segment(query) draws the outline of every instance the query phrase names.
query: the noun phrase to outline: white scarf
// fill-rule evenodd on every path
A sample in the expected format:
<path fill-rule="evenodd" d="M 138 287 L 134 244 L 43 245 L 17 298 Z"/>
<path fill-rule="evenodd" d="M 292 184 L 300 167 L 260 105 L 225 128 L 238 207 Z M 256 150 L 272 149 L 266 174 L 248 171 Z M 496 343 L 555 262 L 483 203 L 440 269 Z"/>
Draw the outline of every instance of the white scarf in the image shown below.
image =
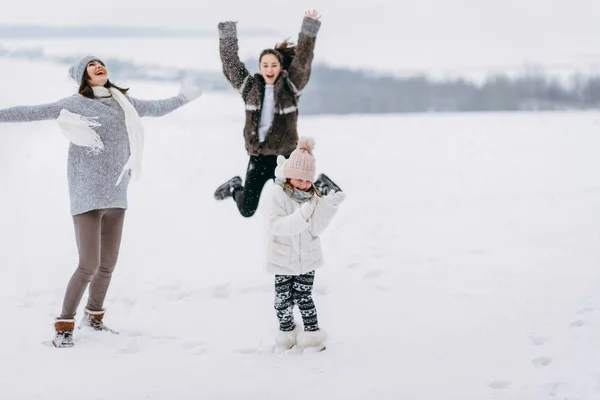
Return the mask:
<path fill-rule="evenodd" d="M 119 185 L 125 173 L 130 169 L 135 179 L 139 179 L 141 175 L 141 170 L 142 156 L 144 144 L 144 130 L 143 125 L 138 113 L 123 93 L 113 87 L 109 89 L 101 86 L 92 87 L 95 97 L 113 97 L 124 111 L 125 117 L 125 122 L 128 135 L 130 151 L 130 156 L 117 180 L 116 185 Z M 98 122 L 94 121 L 98 117 L 85 117 L 75 114 L 63 109 L 57 121 L 62 132 L 73 144 L 85 147 L 89 147 L 91 152 L 97 154 L 105 148 L 98 135 L 92 128 L 101 126 Z"/>
<path fill-rule="evenodd" d="M 102 126 L 96 121 L 97 117 L 84 117 L 78 114 L 72 113 L 65 109 L 62 109 L 58 118 L 57 117 L 57 122 L 61 131 L 73 144 L 84 147 L 88 147 L 90 152 L 97 156 L 104 148 L 104 146 L 99 136 L 91 127 Z"/>

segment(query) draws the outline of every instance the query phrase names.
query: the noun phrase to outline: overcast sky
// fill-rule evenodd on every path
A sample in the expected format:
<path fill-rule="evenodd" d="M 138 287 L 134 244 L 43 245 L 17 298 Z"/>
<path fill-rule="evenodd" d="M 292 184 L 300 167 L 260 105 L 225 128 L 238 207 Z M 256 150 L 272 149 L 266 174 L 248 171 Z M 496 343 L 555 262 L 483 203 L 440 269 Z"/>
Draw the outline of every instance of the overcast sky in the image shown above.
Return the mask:
<path fill-rule="evenodd" d="M 137 26 L 152 26 L 215 29 L 218 22 L 224 20 L 238 20 L 240 28 L 271 28 L 286 36 L 295 38 L 305 9 L 314 8 L 321 12 L 323 25 L 319 37 L 321 49 L 333 49 L 337 44 L 344 42 L 343 51 L 355 51 L 357 57 L 369 57 L 371 66 L 392 53 L 399 57 L 420 53 L 419 57 L 428 52 L 443 53 L 445 58 L 452 57 L 455 48 L 457 53 L 488 53 L 481 63 L 493 62 L 493 55 L 514 52 L 536 59 L 539 52 L 556 54 L 555 62 L 568 62 L 574 60 L 600 60 L 600 0 L 371 0 L 362 2 L 337 0 L 292 1 L 257 0 L 203 1 L 181 0 L 156 1 L 148 0 L 103 0 L 99 1 L 47 0 L 16 1 L 5 0 L 0 19 L 1 24 L 34 24 L 57 25 L 106 24 Z M 498 64 L 507 59 L 499 56 Z"/>
<path fill-rule="evenodd" d="M 564 35 L 575 38 L 590 39 L 600 36 L 600 1 L 592 0 L 395 0 L 343 1 L 335 0 L 295 1 L 254 0 L 204 1 L 176 0 L 161 1 L 143 0 L 76 0 L 35 0 L 21 1 L 5 0 L 3 10 L 0 14 L 0 23 L 19 24 L 78 25 L 88 23 L 102 23 L 122 25 L 142 25 L 211 28 L 220 20 L 231 19 L 243 21 L 244 25 L 255 27 L 267 26 L 286 30 L 289 24 L 296 25 L 304 10 L 315 8 L 323 13 L 323 21 L 331 30 L 354 37 L 365 33 L 368 40 L 420 40 L 419 35 L 428 40 L 443 40 L 448 37 L 461 39 L 474 34 L 503 42 L 530 34 L 542 41 L 546 35 L 553 37 Z"/>

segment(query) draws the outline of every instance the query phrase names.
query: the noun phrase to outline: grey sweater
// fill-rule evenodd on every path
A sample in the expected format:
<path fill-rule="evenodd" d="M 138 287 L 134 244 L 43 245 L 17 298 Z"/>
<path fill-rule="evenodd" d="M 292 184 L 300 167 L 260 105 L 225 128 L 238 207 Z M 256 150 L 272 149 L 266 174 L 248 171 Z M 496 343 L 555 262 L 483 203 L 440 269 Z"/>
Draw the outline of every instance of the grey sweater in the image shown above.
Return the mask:
<path fill-rule="evenodd" d="M 70 144 L 68 155 L 68 165 L 67 170 L 71 215 L 77 215 L 92 210 L 110 208 L 127 208 L 127 190 L 130 176 L 126 173 L 120 184 L 116 186 L 117 180 L 130 155 L 129 142 L 124 113 L 119 104 L 112 97 L 91 99 L 76 94 L 53 103 L 35 106 L 21 106 L 0 110 L 0 122 L 24 122 L 57 119 L 62 109 L 87 117 L 94 117 L 101 126 L 93 128 L 98 134 L 104 145 L 104 149 L 96 156 L 86 148 Z M 147 101 L 127 97 L 140 116 L 163 116 L 189 102 L 182 94 L 168 99 Z"/>

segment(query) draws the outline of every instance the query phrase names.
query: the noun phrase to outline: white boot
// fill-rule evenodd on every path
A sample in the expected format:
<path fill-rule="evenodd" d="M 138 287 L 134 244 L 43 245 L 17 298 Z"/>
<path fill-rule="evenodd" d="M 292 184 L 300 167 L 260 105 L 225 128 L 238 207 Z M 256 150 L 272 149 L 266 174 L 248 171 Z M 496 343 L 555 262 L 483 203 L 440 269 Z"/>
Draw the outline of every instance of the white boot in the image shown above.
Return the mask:
<path fill-rule="evenodd" d="M 292 331 L 282 331 L 278 329 L 275 335 L 275 343 L 278 348 L 287 350 L 292 348 L 296 344 L 298 333 L 299 335 L 300 330 L 297 323 L 295 327 Z"/>
<path fill-rule="evenodd" d="M 299 333 L 297 337 L 297 345 L 301 350 L 308 349 L 319 351 L 325 350 L 325 346 L 326 334 L 323 330 L 319 330 L 315 331 L 304 331 Z"/>

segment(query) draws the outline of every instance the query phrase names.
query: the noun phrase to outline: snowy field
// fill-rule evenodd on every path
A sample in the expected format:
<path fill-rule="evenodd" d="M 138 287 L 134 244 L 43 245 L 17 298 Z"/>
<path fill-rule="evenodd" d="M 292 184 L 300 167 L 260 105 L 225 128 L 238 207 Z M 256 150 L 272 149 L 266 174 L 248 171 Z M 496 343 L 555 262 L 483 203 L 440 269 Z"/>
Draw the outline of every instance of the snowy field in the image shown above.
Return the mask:
<path fill-rule="evenodd" d="M 326 265 L 316 276 L 315 298 L 321 326 L 330 336 L 327 352 L 272 354 L 272 335 L 277 325 L 273 308 L 272 277 L 262 271 L 263 224 L 259 214 L 250 220 L 240 217 L 232 201 L 215 202 L 212 197 L 215 187 L 235 174 L 244 174 L 247 160 L 242 141 L 243 103 L 232 93 L 210 93 L 164 118 L 147 119 L 144 179 L 130 186 L 130 200 L 120 258 L 107 299 L 106 323 L 122 332 L 119 336 L 75 331 L 76 348 L 59 350 L 42 345 L 53 337 L 53 319 L 60 311 L 64 290 L 78 262 L 66 184 L 67 142 L 53 121 L 0 125 L 1 248 L 0 311 L 1 318 L 0 399 L 409 399 L 413 400 L 562 399 L 600 399 L 600 267 L 600 238 L 599 117 L 598 113 L 464 114 L 300 117 L 300 133 L 316 137 L 317 170 L 326 172 L 344 188 L 348 197 L 329 230 L 322 236 Z M 0 107 L 50 102 L 74 92 L 64 70 L 52 65 L 34 65 L 2 61 L 0 65 Z M 176 94 L 179 87 L 124 82 L 138 98 L 160 98 Z"/>

